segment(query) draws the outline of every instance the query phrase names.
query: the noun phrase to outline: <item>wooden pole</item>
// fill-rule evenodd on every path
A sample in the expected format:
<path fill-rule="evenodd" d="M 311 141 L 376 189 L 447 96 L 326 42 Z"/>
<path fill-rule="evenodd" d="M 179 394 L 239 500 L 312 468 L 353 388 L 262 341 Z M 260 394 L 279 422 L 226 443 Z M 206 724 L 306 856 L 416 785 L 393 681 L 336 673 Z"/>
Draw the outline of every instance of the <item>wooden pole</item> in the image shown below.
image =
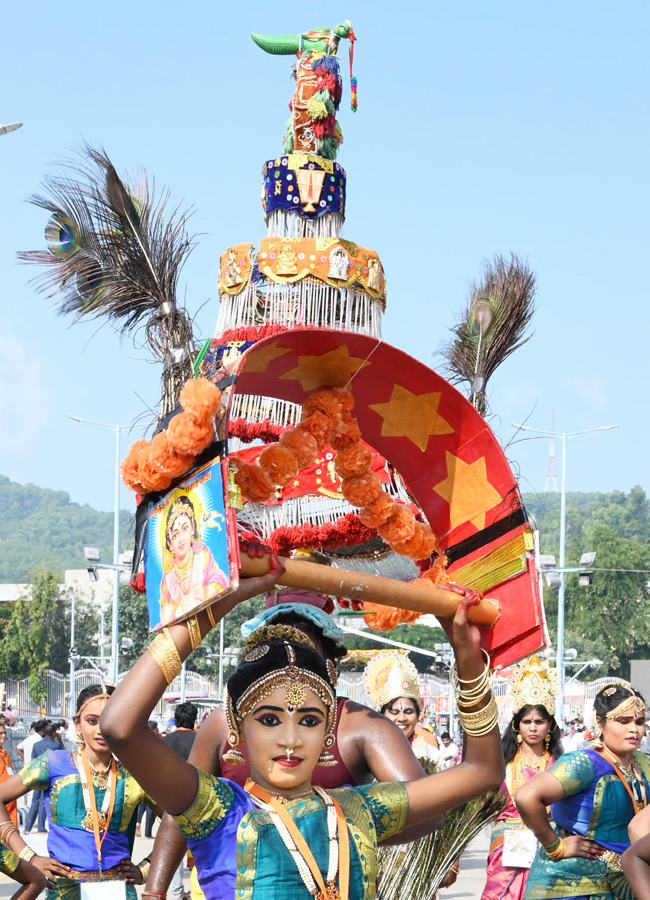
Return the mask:
<path fill-rule="evenodd" d="M 435 587 L 428 581 L 404 582 L 374 575 L 346 570 L 295 559 L 280 557 L 280 561 L 286 571 L 277 582 L 283 586 L 295 587 L 354 600 L 362 600 L 448 618 L 455 614 L 460 599 L 458 594 Z M 499 618 L 500 606 L 497 599 L 483 598 L 479 604 L 470 608 L 468 614 L 469 621 L 478 625 L 493 626 Z M 252 559 L 242 552 L 240 567 L 241 576 L 247 577 L 266 574 L 270 568 L 270 556 Z"/>

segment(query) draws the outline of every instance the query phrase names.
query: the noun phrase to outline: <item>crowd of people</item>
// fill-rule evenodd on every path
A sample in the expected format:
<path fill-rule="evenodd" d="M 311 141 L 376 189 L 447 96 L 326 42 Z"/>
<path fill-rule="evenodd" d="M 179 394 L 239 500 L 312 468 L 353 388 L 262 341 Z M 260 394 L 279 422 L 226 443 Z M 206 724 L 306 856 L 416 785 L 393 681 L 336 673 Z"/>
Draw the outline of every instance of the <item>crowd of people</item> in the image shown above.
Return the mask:
<path fill-rule="evenodd" d="M 118 687 L 97 684 L 80 692 L 74 718 L 75 750 L 62 746 L 60 725 L 42 719 L 16 750 L 24 766 L 16 773 L 3 747 L 7 723 L 0 722 L 0 869 L 21 885 L 14 896 L 32 900 L 46 887 L 48 900 L 82 900 L 101 900 L 93 886 L 112 882 L 111 896 L 136 899 L 135 885 L 142 883 L 144 900 L 184 897 L 183 863 L 189 853 L 193 861 L 192 894 L 198 900 L 285 900 L 369 900 L 377 895 L 379 844 L 425 841 L 449 810 L 499 789 L 503 804 L 493 828 L 482 900 L 596 900 L 650 900 L 650 761 L 640 749 L 646 731 L 645 702 L 626 682 L 615 680 L 602 686 L 595 698 L 593 727 L 576 722 L 568 739 L 588 728 L 590 742 L 564 746 L 554 707 L 557 690 L 552 669 L 534 656 L 517 667 L 512 678 L 513 716 L 502 736 L 479 630 L 467 622 L 467 611 L 477 598 L 460 587 L 456 618 L 442 623 L 456 655 L 452 674 L 462 738 L 457 744 L 447 732 L 435 736 L 425 723 L 416 670 L 403 653 L 377 653 L 364 673 L 369 706 L 336 695 L 337 661 L 345 652 L 340 629 L 322 609 L 309 603 L 275 603 L 243 627 L 245 641 L 239 664 L 228 681 L 225 702 L 197 727 L 197 708 L 180 703 L 166 735 L 150 713 L 206 633 L 238 602 L 270 589 L 279 572 L 278 562 L 266 577 L 244 579 L 237 591 L 185 622 L 165 626 Z M 152 836 L 152 816 L 161 818 L 150 855 L 136 864 L 132 860 L 135 831 Z M 34 796 L 22 834 L 16 819 L 16 801 L 32 790 Z M 29 832 L 37 820 L 39 831 L 48 831 L 46 856 L 29 847 Z M 442 886 L 452 885 L 458 873 L 458 859 L 450 865 Z"/>

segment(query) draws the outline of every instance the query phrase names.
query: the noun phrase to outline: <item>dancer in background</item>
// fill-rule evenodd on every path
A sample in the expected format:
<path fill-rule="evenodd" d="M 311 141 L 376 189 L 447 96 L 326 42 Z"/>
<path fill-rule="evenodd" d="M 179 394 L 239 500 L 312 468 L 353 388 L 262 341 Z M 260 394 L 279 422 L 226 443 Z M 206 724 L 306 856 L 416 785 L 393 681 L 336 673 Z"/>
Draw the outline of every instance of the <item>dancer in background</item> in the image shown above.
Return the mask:
<path fill-rule="evenodd" d="M 147 874 L 131 862 L 127 828 L 138 804 L 144 796 L 142 789 L 114 758 L 101 733 L 99 719 L 112 688 L 97 684 L 86 688 L 79 694 L 74 722 L 79 746 L 78 751 L 50 750 L 35 758 L 18 773 L 0 785 L 0 837 L 14 852 L 41 872 L 47 880 L 48 900 L 80 900 L 80 882 L 128 881 L 126 894 L 129 900 L 136 899 L 134 883 L 141 883 Z M 38 856 L 24 841 L 9 819 L 6 804 L 30 790 L 43 791 L 49 821 L 48 856 Z"/>
<path fill-rule="evenodd" d="M 537 848 L 537 841 L 533 833 L 525 828 L 514 801 L 515 793 L 520 786 L 553 764 L 562 753 L 560 730 L 554 717 L 558 680 L 546 662 L 541 662 L 536 655 L 515 667 L 509 690 L 513 697 L 513 716 L 502 737 L 506 777 L 501 789 L 507 800 L 493 828 L 487 868 L 487 881 L 481 900 L 523 900 L 530 865 Z"/>
<path fill-rule="evenodd" d="M 409 742 L 414 755 L 419 759 L 436 763 L 440 761 L 441 754 L 434 736 L 418 722 L 422 711 L 422 703 L 417 679 L 418 671 L 405 652 L 381 651 L 366 665 L 364 672 L 364 685 L 369 696 L 380 709 L 381 713 L 398 727 Z"/>
<path fill-rule="evenodd" d="M 397 833 L 406 825 L 419 824 L 498 785 L 504 777 L 496 705 L 491 693 L 478 628 L 467 623 L 467 609 L 474 600 L 461 598 L 453 623 L 451 639 L 458 667 L 458 692 L 466 738 L 464 761 L 454 769 L 406 784 L 394 783 L 341 788 L 329 793 L 311 783 L 316 762 L 330 762 L 336 717 L 335 670 L 308 643 L 278 640 L 262 641 L 247 653 L 228 682 L 228 739 L 234 763 L 240 738 L 244 739 L 251 764 L 251 780 L 243 790 L 232 782 L 195 770 L 154 737 L 147 728 L 147 714 L 205 633 L 240 600 L 257 593 L 269 583 L 256 578 L 216 603 L 208 611 L 164 630 L 126 676 L 108 703 L 102 717 L 102 729 L 110 745 L 148 791 L 177 819 L 193 850 L 202 889 L 208 899 L 242 893 L 256 900 L 299 900 L 321 892 L 324 897 L 360 900 L 374 896 L 377 841 Z M 269 575 L 273 581 L 283 574 L 276 561 Z"/>
<path fill-rule="evenodd" d="M 590 749 L 566 753 L 549 769 L 526 783 L 516 791 L 515 801 L 524 822 L 535 834 L 541 845 L 530 870 L 524 900 L 545 900 L 549 898 L 597 898 L 601 900 L 631 900 L 630 889 L 623 873 L 621 855 L 630 845 L 627 828 L 634 815 L 647 805 L 650 788 L 650 763 L 638 748 L 645 729 L 646 716 L 644 699 L 625 682 L 612 682 L 601 687 L 594 700 L 594 726 L 596 737 Z M 551 805 L 551 818 L 556 824 L 551 826 L 547 807 Z"/>

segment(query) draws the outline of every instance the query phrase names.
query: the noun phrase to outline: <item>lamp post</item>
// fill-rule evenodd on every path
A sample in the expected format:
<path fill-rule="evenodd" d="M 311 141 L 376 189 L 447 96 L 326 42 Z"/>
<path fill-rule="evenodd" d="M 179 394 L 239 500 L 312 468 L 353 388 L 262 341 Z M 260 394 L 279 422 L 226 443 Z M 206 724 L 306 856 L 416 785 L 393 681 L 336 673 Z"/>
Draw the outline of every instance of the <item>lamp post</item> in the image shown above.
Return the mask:
<path fill-rule="evenodd" d="M 120 438 L 121 430 L 130 427 L 126 425 L 111 424 L 73 416 L 67 416 L 72 420 L 83 423 L 95 425 L 112 429 L 115 433 L 115 452 L 116 456 L 114 502 L 114 528 L 113 551 L 114 580 L 113 591 L 112 614 L 111 651 L 111 671 L 110 678 L 113 684 L 117 684 L 118 672 L 118 615 L 119 593 L 119 530 L 119 500 L 120 478 Z"/>
<path fill-rule="evenodd" d="M 76 653 L 75 642 L 75 609 L 76 593 L 73 588 L 71 591 L 71 616 L 70 639 L 70 652 L 69 656 L 70 674 L 70 702 L 68 715 L 75 710 L 75 666 L 78 658 Z"/>
<path fill-rule="evenodd" d="M 619 425 L 608 425 L 580 431 L 570 432 L 559 432 L 534 428 L 524 425 L 512 423 L 512 427 L 522 430 L 535 432 L 543 436 L 560 438 L 562 446 L 561 500 L 560 521 L 560 551 L 559 566 L 560 580 L 558 600 L 557 639 L 557 650 L 556 663 L 559 679 L 559 692 L 558 699 L 559 721 L 563 723 L 564 713 L 565 663 L 564 653 L 565 607 L 566 521 L 566 470 L 567 444 L 568 440 L 577 436 L 598 431 L 612 430 Z"/>

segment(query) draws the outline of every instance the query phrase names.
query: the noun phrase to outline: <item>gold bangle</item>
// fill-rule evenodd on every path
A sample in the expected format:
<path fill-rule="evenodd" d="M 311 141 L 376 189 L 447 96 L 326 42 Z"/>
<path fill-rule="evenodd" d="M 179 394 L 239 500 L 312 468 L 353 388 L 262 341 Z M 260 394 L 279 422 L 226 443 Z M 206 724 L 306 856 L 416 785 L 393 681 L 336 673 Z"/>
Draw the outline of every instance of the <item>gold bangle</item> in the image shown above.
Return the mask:
<path fill-rule="evenodd" d="M 0 828 L 0 841 L 7 846 L 10 838 L 13 833 L 18 833 L 19 831 L 17 827 L 10 821 Z"/>
<path fill-rule="evenodd" d="M 199 646 L 201 642 L 201 634 L 197 616 L 193 616 L 186 621 L 192 652 L 194 652 Z"/>
<path fill-rule="evenodd" d="M 454 875 L 458 875 L 459 873 L 459 869 L 460 868 L 455 865 L 451 865 L 448 871 L 449 872 L 450 872 L 454 874 Z"/>
<path fill-rule="evenodd" d="M 27 845 L 25 845 L 18 855 L 18 857 L 29 863 L 37 854 L 32 848 Z"/>
<path fill-rule="evenodd" d="M 150 858 L 145 858 L 137 866 L 140 871 L 144 884 L 148 877 L 150 869 Z"/>
<path fill-rule="evenodd" d="M 473 679 L 461 679 L 458 675 L 455 660 L 452 666 L 452 675 L 456 680 L 468 685 L 473 684 L 481 680 L 485 675 L 486 671 L 489 672 L 489 667 L 490 659 L 489 655 L 485 649 L 481 647 L 481 652 L 485 655 L 486 663 L 486 669 L 484 669 L 480 675 Z"/>
<path fill-rule="evenodd" d="M 565 841 L 561 838 L 559 838 L 559 842 L 557 846 L 552 850 L 548 850 L 544 848 L 546 854 L 551 860 L 556 861 L 564 858 L 566 850 Z"/>
<path fill-rule="evenodd" d="M 180 674 L 182 667 L 182 661 L 175 643 L 167 627 L 165 627 L 149 646 L 149 648 L 165 679 L 168 686 Z"/>
<path fill-rule="evenodd" d="M 216 622 L 212 608 L 211 604 L 206 609 L 207 616 L 209 621 L 212 628 L 216 627 Z"/>
<path fill-rule="evenodd" d="M 493 695 L 490 695 L 490 699 L 487 705 L 481 709 L 471 713 L 464 712 L 459 709 L 458 714 L 463 729 L 468 736 L 477 737 L 481 737 L 487 735 L 498 723 L 498 709 Z"/>

